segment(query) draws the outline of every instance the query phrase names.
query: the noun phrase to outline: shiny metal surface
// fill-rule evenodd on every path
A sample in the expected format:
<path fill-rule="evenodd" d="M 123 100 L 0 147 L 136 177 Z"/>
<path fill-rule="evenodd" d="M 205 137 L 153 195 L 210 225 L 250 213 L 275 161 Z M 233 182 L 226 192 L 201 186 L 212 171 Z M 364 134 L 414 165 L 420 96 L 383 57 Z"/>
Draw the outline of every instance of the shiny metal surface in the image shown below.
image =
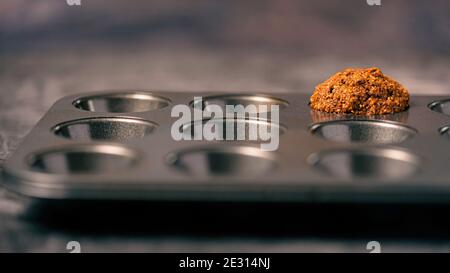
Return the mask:
<path fill-rule="evenodd" d="M 99 96 L 89 96 L 81 98 L 73 102 L 73 105 L 77 108 L 87 111 L 96 112 L 110 112 L 115 113 L 138 112 L 150 111 L 160 109 L 166 107 L 170 104 L 170 100 L 166 99 L 167 98 L 136 92 L 130 93 L 120 93 L 106 94 Z"/>
<path fill-rule="evenodd" d="M 450 139 L 450 125 L 446 126 L 445 126 L 441 128 L 440 128 L 439 132 L 443 135 L 442 136 L 447 138 Z"/>
<path fill-rule="evenodd" d="M 201 101 L 199 100 L 193 100 L 190 104 L 194 107 L 208 111 L 208 106 L 213 105 L 217 105 L 225 110 L 227 105 L 241 105 L 245 107 L 249 105 L 255 105 L 257 109 L 251 114 L 257 113 L 270 112 L 271 105 L 277 105 L 281 109 L 287 108 L 289 104 L 287 101 L 277 98 L 266 95 L 239 94 L 225 94 L 223 95 L 214 95 L 203 97 Z M 267 110 L 265 111 L 259 109 L 260 105 L 267 106 Z"/>
<path fill-rule="evenodd" d="M 3 172 L 5 186 L 12 190 L 31 197 L 51 199 L 130 200 L 177 201 L 189 200 L 206 201 L 305 202 L 310 203 L 334 202 L 355 203 L 386 202 L 396 203 L 413 202 L 448 203 L 450 199 L 450 168 L 448 168 L 450 143 L 444 135 L 448 134 L 449 116 L 430 110 L 429 103 L 449 99 L 441 96 L 412 96 L 410 108 L 406 112 L 390 115 L 366 117 L 320 113 L 309 109 L 307 95 L 288 93 L 257 95 L 252 94 L 226 95 L 199 92 L 183 93 L 131 91 L 101 92 L 68 96 L 55 103 L 4 165 Z M 171 107 L 180 104 L 193 106 L 194 97 L 203 96 L 203 107 L 214 102 L 222 107 L 226 104 L 280 104 L 280 148 L 272 153 L 259 150 L 260 142 L 247 139 L 236 141 L 175 141 L 171 136 L 171 127 L 176 118 L 171 117 Z M 254 120 L 246 118 L 232 121 L 214 120 L 219 126 L 218 135 L 223 135 L 227 122 L 234 126 L 243 122 L 246 133 L 250 124 L 264 124 L 266 120 Z M 188 127 L 206 121 L 202 118 L 180 127 L 184 133 L 192 134 Z"/>
<path fill-rule="evenodd" d="M 180 129 L 181 132 L 193 138 L 198 137 L 199 133 L 195 131 L 194 127 L 197 125 L 203 125 L 208 123 L 215 127 L 214 136 L 215 139 L 227 140 L 245 140 L 264 141 L 259 134 L 255 134 L 252 140 L 250 134 L 251 129 L 258 130 L 260 126 L 265 126 L 268 130 L 272 130 L 272 126 L 274 127 L 276 126 L 280 135 L 285 133 L 288 130 L 285 126 L 264 120 L 258 119 L 232 119 L 232 120 L 224 118 L 214 118 L 212 119 L 206 119 L 194 121 L 190 123 L 183 125 Z"/>
<path fill-rule="evenodd" d="M 349 179 L 382 178 L 386 178 L 396 180 L 409 177 L 418 171 L 421 161 L 419 158 L 407 152 L 400 150 L 379 148 L 375 149 L 360 149 L 347 149 L 331 151 L 315 154 L 309 157 L 309 161 L 315 168 L 331 176 Z"/>
<path fill-rule="evenodd" d="M 223 149 L 201 149 L 184 151 L 168 156 L 169 164 L 171 164 L 180 171 L 197 176 L 208 176 L 212 178 L 218 176 L 229 176 L 234 177 L 249 176 L 260 176 L 274 169 L 276 165 L 275 160 L 268 153 L 261 151 L 257 148 L 239 147 L 234 147 Z"/>
<path fill-rule="evenodd" d="M 51 174 L 64 174 L 68 175 L 85 174 L 97 174 L 101 175 L 110 172 L 131 171 L 133 166 L 138 161 L 138 157 L 135 152 L 124 147 L 108 145 L 68 145 L 67 147 L 44 151 L 36 153 L 30 156 L 28 163 L 31 169 L 39 172 Z"/>
<path fill-rule="evenodd" d="M 53 128 L 53 132 L 57 135 L 66 138 L 76 140 L 104 140 L 126 141 L 135 138 L 142 138 L 147 136 L 153 132 L 158 126 L 154 123 L 138 119 L 126 118 L 90 118 L 86 119 L 73 120 L 59 124 Z"/>
<path fill-rule="evenodd" d="M 328 140 L 334 141 L 351 143 L 356 142 L 370 144 L 393 144 L 402 142 L 412 137 L 416 134 L 416 130 L 401 124 L 383 121 L 367 120 L 342 120 L 338 121 L 332 121 L 314 124 L 310 127 L 311 133 Z"/>
<path fill-rule="evenodd" d="M 435 101 L 429 104 L 429 108 L 434 111 L 442 114 L 450 116 L 450 99 L 445 99 L 441 100 Z"/>

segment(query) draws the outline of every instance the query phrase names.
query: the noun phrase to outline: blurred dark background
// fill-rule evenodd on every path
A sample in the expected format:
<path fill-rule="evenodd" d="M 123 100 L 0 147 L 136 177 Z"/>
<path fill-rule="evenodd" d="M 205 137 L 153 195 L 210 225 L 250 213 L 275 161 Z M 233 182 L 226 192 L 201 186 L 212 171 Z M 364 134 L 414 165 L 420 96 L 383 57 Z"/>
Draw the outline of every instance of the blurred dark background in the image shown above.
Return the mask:
<path fill-rule="evenodd" d="M 68 93 L 99 89 L 124 88 L 195 90 L 261 90 L 267 92 L 285 91 L 310 93 L 314 86 L 335 72 L 349 66 L 378 66 L 405 85 L 413 93 L 449 94 L 450 26 L 450 2 L 446 0 L 381 0 L 381 6 L 369 6 L 365 0 L 287 0 L 273 1 L 261 0 L 239 1 L 171 1 L 81 0 L 81 6 L 69 6 L 65 0 L 1 0 L 0 5 L 0 81 L 4 93 L 19 92 L 30 95 L 38 93 L 45 109 L 56 99 Z"/>
<path fill-rule="evenodd" d="M 450 54 L 450 34 L 449 1 L 443 0 L 422 1 L 418 0 L 381 0 L 381 6 L 369 6 L 365 0 L 320 0 L 316 1 L 300 0 L 288 0 L 272 1 L 262 0 L 240 1 L 215 1 L 207 0 L 171 1 L 81 0 L 81 6 L 68 6 L 65 0 L 3 0 L 0 5 L 0 30 L 3 34 L 2 43 L 3 48 L 15 50 L 27 50 L 31 48 L 68 47 L 86 46 L 101 43 L 106 47 L 135 44 L 152 46 L 175 45 L 179 47 L 197 45 L 215 48 L 264 49 L 278 51 L 299 52 L 305 54 L 358 54 L 383 55 L 396 54 L 407 50 L 413 52 Z"/>

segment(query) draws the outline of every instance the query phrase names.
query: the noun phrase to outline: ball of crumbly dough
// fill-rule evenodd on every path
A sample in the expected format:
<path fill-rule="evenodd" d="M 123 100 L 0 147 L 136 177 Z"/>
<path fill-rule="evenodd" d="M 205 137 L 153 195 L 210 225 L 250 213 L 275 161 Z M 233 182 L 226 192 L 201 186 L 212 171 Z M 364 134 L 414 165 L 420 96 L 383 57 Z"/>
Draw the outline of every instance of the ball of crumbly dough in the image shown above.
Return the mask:
<path fill-rule="evenodd" d="M 317 86 L 310 99 L 310 105 L 312 109 L 330 113 L 342 113 L 358 115 L 377 115 L 395 113 L 405 111 L 409 106 L 409 95 L 407 90 L 400 84 L 394 80 L 384 75 L 379 68 L 355 69 L 349 68 L 332 76 L 332 77 Z"/>

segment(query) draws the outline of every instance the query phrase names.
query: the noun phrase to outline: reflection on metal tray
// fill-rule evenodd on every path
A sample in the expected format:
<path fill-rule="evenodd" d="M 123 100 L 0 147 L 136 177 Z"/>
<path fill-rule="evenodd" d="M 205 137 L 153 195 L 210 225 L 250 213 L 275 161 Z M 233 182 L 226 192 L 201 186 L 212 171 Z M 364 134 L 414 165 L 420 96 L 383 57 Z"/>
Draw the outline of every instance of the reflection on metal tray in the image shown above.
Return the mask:
<path fill-rule="evenodd" d="M 5 186 L 21 194 L 36 198 L 53 199 L 188 201 L 300 202 L 311 203 L 332 202 L 355 203 L 385 202 L 394 203 L 450 203 L 450 115 L 450 103 L 446 97 L 411 97 L 411 108 L 404 112 L 390 115 L 364 117 L 323 113 L 311 110 L 308 105 L 308 96 L 291 93 L 273 95 L 247 94 L 222 95 L 215 93 L 118 91 L 84 94 L 66 97 L 58 101 L 41 120 L 5 164 L 3 172 Z M 171 136 L 171 127 L 176 118 L 171 117 L 172 106 L 180 104 L 197 106 L 207 112 L 210 105 L 280 105 L 279 124 L 268 124 L 280 130 L 279 149 L 271 152 L 260 150 L 261 139 L 228 141 L 176 141 Z M 232 134 L 248 136 L 247 129 L 254 124 L 267 124 L 267 120 L 245 118 L 230 120 L 212 119 L 218 125 L 217 136 L 225 136 L 229 126 L 243 125 L 244 130 Z M 179 129 L 194 137 L 192 127 L 205 123 L 204 118 L 183 125 Z M 193 97 L 204 97 L 200 105 Z"/>

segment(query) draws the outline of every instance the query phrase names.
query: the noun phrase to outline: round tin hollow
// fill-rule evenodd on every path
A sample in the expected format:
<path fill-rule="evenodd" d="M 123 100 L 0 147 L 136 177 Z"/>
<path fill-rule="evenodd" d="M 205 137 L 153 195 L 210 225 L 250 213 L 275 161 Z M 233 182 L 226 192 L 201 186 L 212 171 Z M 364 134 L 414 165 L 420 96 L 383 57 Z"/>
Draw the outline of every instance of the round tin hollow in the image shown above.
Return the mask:
<path fill-rule="evenodd" d="M 221 140 L 234 141 L 238 140 L 251 141 L 268 141 L 267 136 L 263 136 L 260 134 L 260 130 L 269 133 L 266 135 L 271 136 L 278 130 L 278 136 L 286 132 L 287 128 L 285 126 L 265 120 L 255 119 L 237 119 L 216 118 L 212 119 L 208 119 L 195 121 L 181 126 L 180 131 L 193 139 L 203 137 L 198 134 L 203 134 L 203 130 L 196 130 L 196 125 L 200 129 L 206 125 L 211 126 L 213 135 L 210 137 L 216 140 Z"/>
<path fill-rule="evenodd" d="M 29 157 L 28 163 L 32 170 L 44 173 L 55 174 L 103 174 L 124 171 L 135 165 L 138 161 L 138 156 L 133 150 L 120 146 L 101 144 L 103 145 L 78 145 L 57 149 L 53 149 L 36 153 Z"/>
<path fill-rule="evenodd" d="M 239 147 L 215 148 L 203 148 L 193 149 L 171 154 L 168 157 L 168 162 L 178 170 L 192 175 L 201 176 L 255 176 L 262 175 L 272 170 L 277 166 L 271 153 L 262 151 L 256 147 Z"/>
<path fill-rule="evenodd" d="M 325 139 L 337 142 L 350 143 L 379 144 L 393 144 L 402 142 L 414 136 L 417 132 L 416 130 L 410 127 L 396 123 L 383 121 L 371 120 L 337 120 L 320 123 L 317 123 L 310 126 L 310 132 L 315 135 Z"/>
<path fill-rule="evenodd" d="M 132 92 L 130 93 L 119 93 L 105 94 L 83 97 L 74 101 L 73 104 L 76 108 L 87 111 L 95 112 L 114 113 L 122 113 L 143 112 L 161 109 L 169 106 L 170 100 L 166 98 L 149 94 Z"/>
<path fill-rule="evenodd" d="M 254 111 L 249 111 L 249 114 L 256 114 L 260 113 L 271 112 L 271 107 L 277 105 L 280 110 L 285 108 L 289 105 L 287 101 L 280 99 L 268 96 L 258 95 L 250 95 L 236 94 L 234 95 L 223 95 L 211 96 L 203 97 L 202 100 L 195 100 L 190 103 L 192 107 L 201 109 L 204 111 L 211 111 L 207 108 L 211 105 L 217 105 L 225 112 L 227 105 L 232 106 L 243 105 L 246 109 L 249 106 L 255 106 L 256 110 Z M 267 107 L 264 110 L 263 107 Z"/>
<path fill-rule="evenodd" d="M 440 134 L 448 139 L 450 139 L 450 125 L 446 125 L 448 126 L 445 126 L 439 129 L 439 132 Z"/>
<path fill-rule="evenodd" d="M 433 111 L 446 115 L 450 116 L 450 99 L 446 99 L 444 100 L 436 101 L 429 104 L 428 107 Z"/>
<path fill-rule="evenodd" d="M 74 140 L 102 140 L 125 141 L 131 139 L 142 138 L 154 132 L 158 125 L 155 123 L 143 120 L 130 118 L 90 118 L 86 119 L 82 119 L 70 121 L 59 124 L 52 129 L 55 135 Z"/>
<path fill-rule="evenodd" d="M 359 149 L 343 149 L 327 151 L 314 154 L 308 157 L 308 162 L 318 170 L 331 176 L 347 179 L 356 178 L 398 179 L 410 176 L 414 174 L 418 171 L 421 161 L 418 157 L 406 151 L 394 149 L 361 148 Z"/>

